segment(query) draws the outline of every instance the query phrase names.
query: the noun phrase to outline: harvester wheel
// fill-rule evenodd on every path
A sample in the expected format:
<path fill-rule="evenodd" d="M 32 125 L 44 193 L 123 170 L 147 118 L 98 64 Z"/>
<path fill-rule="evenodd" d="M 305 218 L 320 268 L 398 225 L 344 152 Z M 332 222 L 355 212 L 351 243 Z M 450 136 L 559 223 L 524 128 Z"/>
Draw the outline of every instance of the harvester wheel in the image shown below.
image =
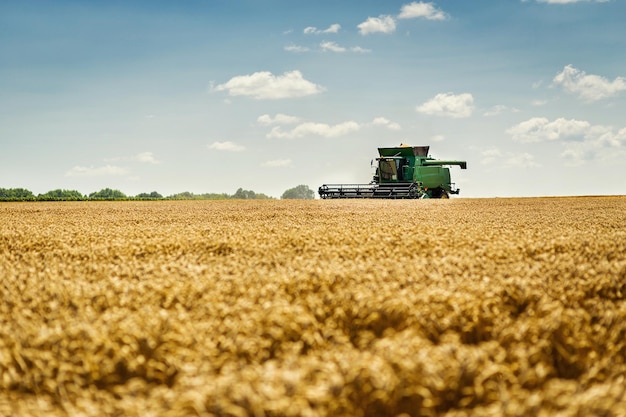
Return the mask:
<path fill-rule="evenodd" d="M 449 195 L 447 191 L 443 190 L 441 192 L 440 198 L 443 199 L 449 199 Z"/>

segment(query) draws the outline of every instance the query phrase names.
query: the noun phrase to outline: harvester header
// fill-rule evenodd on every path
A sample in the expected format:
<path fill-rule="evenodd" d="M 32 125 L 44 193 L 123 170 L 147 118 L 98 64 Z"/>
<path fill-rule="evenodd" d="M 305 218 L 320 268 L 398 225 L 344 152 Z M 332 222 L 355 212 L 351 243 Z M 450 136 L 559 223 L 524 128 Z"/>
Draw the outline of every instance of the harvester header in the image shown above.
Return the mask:
<path fill-rule="evenodd" d="M 370 184 L 323 184 L 318 191 L 321 198 L 419 198 L 449 198 L 449 194 L 459 194 L 459 190 L 450 179 L 450 172 L 447 166 L 458 165 L 462 169 L 467 169 L 467 161 L 453 160 L 437 160 L 428 156 L 430 146 L 411 146 L 402 144 L 397 147 L 378 148 L 379 156 L 376 160 L 376 171 Z"/>

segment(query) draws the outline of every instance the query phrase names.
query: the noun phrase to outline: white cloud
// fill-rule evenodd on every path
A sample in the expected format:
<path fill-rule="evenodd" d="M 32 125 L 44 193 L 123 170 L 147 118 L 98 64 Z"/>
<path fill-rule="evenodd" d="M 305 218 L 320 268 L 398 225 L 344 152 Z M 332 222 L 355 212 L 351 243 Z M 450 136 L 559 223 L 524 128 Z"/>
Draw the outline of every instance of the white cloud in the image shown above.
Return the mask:
<path fill-rule="evenodd" d="M 272 118 L 269 114 L 265 114 L 258 117 L 257 121 L 259 124 L 267 126 L 275 124 L 293 124 L 297 123 L 301 120 L 300 118 L 279 113 Z"/>
<path fill-rule="evenodd" d="M 507 110 L 507 107 L 503 105 L 495 105 L 484 112 L 483 115 L 488 117 L 492 116 L 496 116 L 503 113 L 503 112 Z"/>
<path fill-rule="evenodd" d="M 589 159 L 590 154 L 585 154 L 585 150 L 580 147 L 576 149 L 572 148 L 568 148 L 559 155 L 566 161 L 567 165 L 574 166 L 582 164 L 584 160 Z"/>
<path fill-rule="evenodd" d="M 386 127 L 391 130 L 401 130 L 401 126 L 397 123 L 391 121 L 383 117 L 377 117 L 372 121 L 372 125 L 378 126 L 382 126 Z"/>
<path fill-rule="evenodd" d="M 381 15 L 377 18 L 373 17 L 369 17 L 366 21 L 357 25 L 359 29 L 361 35 L 365 35 L 371 33 L 391 33 L 395 31 L 396 27 L 395 20 L 391 16 L 387 15 Z"/>
<path fill-rule="evenodd" d="M 284 167 L 288 167 L 292 166 L 292 160 L 290 159 L 277 159 L 275 160 L 270 160 L 262 163 L 261 165 L 262 167 L 275 168 Z"/>
<path fill-rule="evenodd" d="M 563 67 L 563 71 L 556 75 L 553 80 L 553 83 L 562 87 L 567 92 L 578 95 L 582 99 L 588 101 L 595 101 L 614 96 L 620 92 L 626 90 L 626 79 L 622 77 L 618 77 L 611 81 L 603 77 L 596 75 L 588 75 L 583 71 L 577 69 L 570 65 Z"/>
<path fill-rule="evenodd" d="M 114 176 L 125 175 L 129 173 L 128 169 L 122 167 L 111 165 L 104 165 L 106 166 L 97 167 L 89 166 L 91 167 L 76 166 L 71 169 L 65 173 L 65 176 Z"/>
<path fill-rule="evenodd" d="M 351 51 L 357 53 L 370 53 L 373 52 L 369 49 L 363 48 L 359 46 L 355 46 L 350 48 Z"/>
<path fill-rule="evenodd" d="M 342 27 L 338 24 L 333 24 L 323 31 L 323 33 L 338 33 L 341 28 Z"/>
<path fill-rule="evenodd" d="M 154 164 L 158 164 L 161 162 L 156 159 L 155 158 L 152 152 L 143 152 L 138 154 L 137 154 L 134 159 L 139 162 L 146 163 Z"/>
<path fill-rule="evenodd" d="M 340 46 L 337 42 L 331 41 L 324 41 L 319 44 L 319 49 L 323 52 L 327 52 L 327 51 L 339 53 L 351 52 L 356 53 L 370 53 L 373 52 L 369 49 L 363 48 L 359 46 L 348 47 Z M 295 53 L 304 53 L 312 50 L 308 47 L 302 46 L 291 44 L 292 45 L 285 46 L 284 50 Z"/>
<path fill-rule="evenodd" d="M 611 147 L 622 147 L 626 145 L 626 128 L 623 128 L 617 132 L 618 133 L 613 134 L 612 129 L 606 128 L 602 126 L 592 128 L 592 133 L 598 135 L 598 140 L 602 143 L 607 145 Z"/>
<path fill-rule="evenodd" d="M 209 144 L 207 148 L 220 151 L 239 152 L 243 151 L 247 148 L 241 145 L 238 145 L 230 141 L 227 141 L 223 142 L 215 142 L 210 145 Z"/>
<path fill-rule="evenodd" d="M 579 165 L 588 160 L 595 159 L 606 161 L 613 160 L 622 160 L 626 155 L 626 127 L 616 132 L 611 126 L 593 125 L 586 121 L 560 118 L 553 121 L 540 117 L 535 117 L 512 127 L 506 131 L 516 141 L 524 143 L 533 143 L 545 141 L 559 141 L 565 147 L 560 156 L 567 160 L 568 165 Z"/>
<path fill-rule="evenodd" d="M 534 156 L 530 154 L 525 152 L 525 153 L 507 155 L 503 160 L 503 164 L 505 167 L 522 168 L 526 168 L 537 167 L 541 165 L 534 161 Z"/>
<path fill-rule="evenodd" d="M 105 158 L 104 161 L 109 162 L 117 162 L 119 161 L 148 163 L 153 164 L 159 164 L 160 162 L 154 156 L 152 152 L 146 151 L 148 152 L 142 152 L 130 157 L 121 157 Z"/>
<path fill-rule="evenodd" d="M 578 142 L 571 142 L 565 143 L 565 150 L 561 153 L 561 157 L 565 160 L 567 165 L 576 166 L 581 165 L 591 160 L 597 160 L 608 163 L 612 162 L 623 166 L 623 161 L 626 156 L 626 127 L 615 133 L 611 128 L 604 126 L 592 126 L 589 131 L 584 141 Z"/>
<path fill-rule="evenodd" d="M 433 3 L 419 2 L 413 2 L 402 6 L 401 12 L 398 16 L 399 19 L 424 18 L 430 20 L 445 20 L 449 17 L 446 13 L 441 10 L 436 8 Z"/>
<path fill-rule="evenodd" d="M 325 34 L 338 33 L 341 28 L 341 25 L 337 24 L 332 24 L 326 29 L 322 30 L 318 29 L 315 27 L 311 26 L 304 29 L 303 32 L 305 34 L 316 34 L 314 35 Z"/>
<path fill-rule="evenodd" d="M 268 126 L 275 125 L 266 136 L 268 138 L 292 139 L 307 136 L 318 136 L 330 138 L 343 136 L 361 129 L 370 127 L 381 126 L 391 130 L 401 130 L 401 126 L 397 123 L 391 121 L 384 117 L 377 117 L 368 123 L 360 123 L 353 121 L 348 121 L 332 125 L 324 123 L 304 121 L 298 117 L 281 114 L 277 114 L 273 117 L 267 114 L 258 117 L 257 122 L 261 125 Z M 291 129 L 284 129 L 283 125 L 292 125 L 298 123 L 298 125 Z"/>
<path fill-rule="evenodd" d="M 456 95 L 452 93 L 442 93 L 435 96 L 435 97 L 419 106 L 416 109 L 417 112 L 426 114 L 456 118 L 462 118 L 469 117 L 472 113 L 474 108 L 473 103 L 473 96 L 469 93 L 464 93 Z"/>
<path fill-rule="evenodd" d="M 341 52 L 345 52 L 347 48 L 339 46 L 336 42 L 327 41 L 321 43 L 320 46 L 323 51 Z"/>
<path fill-rule="evenodd" d="M 226 83 L 215 86 L 212 90 L 219 91 L 228 91 L 229 95 L 234 96 L 248 96 L 258 100 L 269 99 L 281 99 L 307 96 L 317 94 L 323 91 L 323 87 L 304 79 L 300 71 L 295 70 L 276 76 L 267 71 L 258 72 L 248 75 L 244 75 L 233 77 Z"/>
<path fill-rule="evenodd" d="M 502 154 L 500 150 L 495 148 L 491 148 L 481 152 L 482 158 L 481 163 L 484 164 L 492 164 L 497 161 L 501 159 Z"/>
<path fill-rule="evenodd" d="M 348 121 L 334 125 L 330 125 L 323 123 L 308 122 L 302 123 L 289 131 L 285 131 L 279 126 L 275 126 L 267 135 L 268 138 L 276 138 L 287 139 L 298 138 L 311 135 L 312 136 L 320 136 L 329 138 L 342 136 L 358 130 L 362 127 L 359 124 L 353 121 Z"/>
<path fill-rule="evenodd" d="M 300 46 L 292 44 L 284 47 L 284 50 L 290 52 L 299 53 L 306 52 L 310 50 L 308 47 Z"/>
<path fill-rule="evenodd" d="M 484 165 L 495 166 L 503 168 L 520 168 L 537 167 L 541 165 L 534 161 L 534 156 L 528 153 L 521 153 L 517 154 L 510 152 L 503 152 L 496 148 L 491 148 L 481 152 L 482 158 L 480 162 Z"/>
<path fill-rule="evenodd" d="M 339 53 L 343 53 L 348 51 L 356 53 L 370 53 L 371 50 L 363 48 L 359 46 L 351 47 L 349 49 L 340 45 L 335 42 L 329 41 L 324 42 L 320 43 L 320 47 L 323 52 L 329 51 Z"/>
<path fill-rule="evenodd" d="M 513 140 L 524 143 L 573 139 L 582 140 L 592 127 L 589 122 L 572 119 L 568 120 L 563 118 L 559 118 L 551 122 L 547 118 L 539 117 L 535 117 L 514 126 L 507 130 L 506 133 L 511 135 Z"/>

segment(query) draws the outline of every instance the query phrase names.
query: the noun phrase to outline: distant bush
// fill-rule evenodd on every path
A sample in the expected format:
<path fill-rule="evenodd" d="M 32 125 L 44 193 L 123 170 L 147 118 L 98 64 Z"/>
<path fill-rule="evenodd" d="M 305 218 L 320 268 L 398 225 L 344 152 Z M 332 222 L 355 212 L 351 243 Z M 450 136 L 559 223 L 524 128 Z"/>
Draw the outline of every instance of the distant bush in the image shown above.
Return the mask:
<path fill-rule="evenodd" d="M 58 189 L 52 190 L 44 194 L 40 194 L 37 196 L 37 200 L 42 201 L 78 201 L 87 199 L 79 191 L 73 190 L 69 190 Z"/>
<path fill-rule="evenodd" d="M 211 193 L 195 194 L 188 191 L 171 195 L 166 197 L 156 191 L 148 193 L 141 193 L 135 196 L 128 196 L 119 190 L 107 188 L 85 195 L 75 190 L 56 189 L 36 196 L 29 190 L 21 188 L 0 188 L 0 201 L 65 201 L 110 200 L 161 200 L 165 199 L 174 200 L 215 200 L 238 199 L 275 199 L 265 194 L 239 188 L 232 196 L 226 193 Z"/>
<path fill-rule="evenodd" d="M 96 200 L 124 200 L 128 198 L 124 193 L 118 190 L 114 190 L 109 188 L 105 188 L 97 192 L 92 193 L 89 195 L 89 199 Z"/>
<path fill-rule="evenodd" d="M 135 195 L 135 199 L 145 200 L 156 199 L 163 199 L 164 197 L 159 193 L 155 191 L 154 191 L 150 193 L 141 193 L 136 196 Z"/>
<path fill-rule="evenodd" d="M 224 200 L 230 198 L 230 195 L 224 193 L 220 194 L 214 193 L 196 194 L 189 192 L 183 192 L 172 195 L 168 196 L 167 199 L 178 200 Z"/>
<path fill-rule="evenodd" d="M 34 201 L 36 198 L 32 192 L 26 189 L 20 188 L 14 188 L 10 189 L 0 188 L 0 201 Z"/>
<path fill-rule="evenodd" d="M 239 188 L 231 198 L 234 199 L 269 199 L 273 198 L 264 194 L 260 193 L 256 193 L 253 191 L 249 190 L 245 190 L 241 188 Z"/>
<path fill-rule="evenodd" d="M 239 188 L 232 196 L 226 193 L 212 193 L 196 194 L 189 192 L 183 192 L 168 196 L 167 199 L 178 200 L 215 200 L 238 199 L 275 199 L 262 193 L 257 193 L 251 190 L 244 190 L 243 188 Z"/>
<path fill-rule="evenodd" d="M 304 199 L 306 200 L 310 199 L 314 199 L 314 191 L 310 189 L 307 185 L 299 185 L 295 187 L 287 190 L 286 190 L 281 197 L 281 199 Z"/>

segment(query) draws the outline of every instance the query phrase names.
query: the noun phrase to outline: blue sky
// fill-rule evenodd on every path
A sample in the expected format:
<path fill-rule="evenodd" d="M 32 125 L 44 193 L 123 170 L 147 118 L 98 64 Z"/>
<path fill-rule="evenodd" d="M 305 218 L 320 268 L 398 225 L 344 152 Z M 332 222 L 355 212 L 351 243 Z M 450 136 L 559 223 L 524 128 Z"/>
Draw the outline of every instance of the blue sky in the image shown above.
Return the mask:
<path fill-rule="evenodd" d="M 110 1 L 1 1 L 0 5 L 0 188 L 27 188 L 36 194 L 59 188 L 74 189 L 87 194 L 109 186 L 130 195 L 154 191 L 169 195 L 183 191 L 233 193 L 240 187 L 278 197 L 287 189 L 303 183 L 315 190 L 324 183 L 368 183 L 372 176 L 370 162 L 377 154 L 376 148 L 404 144 L 429 145 L 434 158 L 468 160 L 468 170 L 450 167 L 461 197 L 626 194 L 626 25 L 626 3 L 616 0 L 493 0 L 420 2 L 381 0 L 304 1 L 300 0 Z"/>

